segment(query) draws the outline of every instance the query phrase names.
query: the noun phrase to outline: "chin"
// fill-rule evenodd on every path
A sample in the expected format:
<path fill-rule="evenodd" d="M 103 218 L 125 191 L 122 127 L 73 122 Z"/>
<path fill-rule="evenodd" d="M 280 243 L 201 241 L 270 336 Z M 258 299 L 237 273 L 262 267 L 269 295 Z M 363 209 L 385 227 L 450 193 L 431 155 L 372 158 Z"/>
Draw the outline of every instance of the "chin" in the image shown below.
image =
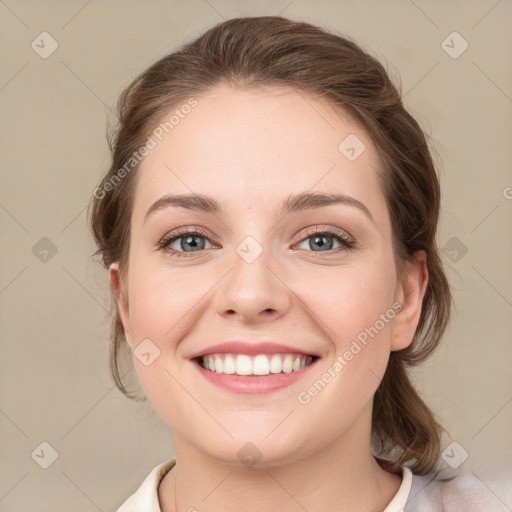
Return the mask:
<path fill-rule="evenodd" d="M 219 462 L 229 466 L 265 469 L 282 466 L 293 463 L 307 455 L 307 451 L 312 451 L 311 442 L 302 435 L 297 438 L 291 436 L 286 432 L 274 433 L 276 438 L 272 439 L 273 433 L 267 439 L 259 432 L 249 433 L 231 438 L 224 443 L 220 443 L 218 439 L 212 441 L 208 446 L 196 445 L 196 449 Z"/>

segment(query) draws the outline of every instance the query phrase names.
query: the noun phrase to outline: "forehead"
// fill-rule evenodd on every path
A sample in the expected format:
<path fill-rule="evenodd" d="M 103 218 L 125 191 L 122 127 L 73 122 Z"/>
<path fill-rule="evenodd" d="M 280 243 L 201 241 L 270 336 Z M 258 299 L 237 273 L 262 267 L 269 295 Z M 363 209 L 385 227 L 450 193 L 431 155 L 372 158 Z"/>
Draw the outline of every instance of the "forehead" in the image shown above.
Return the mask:
<path fill-rule="evenodd" d="M 140 165 L 134 210 L 146 207 L 166 193 L 187 194 L 193 193 L 213 195 L 223 203 L 248 203 L 269 208 L 273 201 L 277 204 L 283 196 L 306 190 L 317 190 L 325 192 L 341 192 L 375 204 L 382 200 L 376 177 L 378 157 L 367 132 L 344 111 L 337 109 L 316 95 L 296 91 L 290 87 L 278 86 L 243 89 L 236 89 L 226 85 L 221 85 L 195 98 L 197 104 L 168 125 L 160 140 L 154 136 L 155 145 Z M 162 126 L 181 105 L 177 105 L 162 116 Z"/>

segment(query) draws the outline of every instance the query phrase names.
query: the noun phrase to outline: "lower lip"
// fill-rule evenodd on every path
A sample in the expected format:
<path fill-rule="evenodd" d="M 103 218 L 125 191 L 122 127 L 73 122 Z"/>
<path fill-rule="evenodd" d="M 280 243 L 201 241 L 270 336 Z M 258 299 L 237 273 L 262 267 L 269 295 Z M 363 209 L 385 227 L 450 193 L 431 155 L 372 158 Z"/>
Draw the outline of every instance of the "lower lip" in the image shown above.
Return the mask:
<path fill-rule="evenodd" d="M 245 394 L 258 394 L 274 392 L 289 386 L 295 383 L 308 374 L 309 370 L 316 364 L 317 360 L 314 360 L 311 364 L 300 370 L 288 373 L 272 374 L 260 376 L 241 376 L 234 374 L 221 374 L 204 369 L 197 361 L 193 361 L 193 363 L 205 379 L 211 383 L 226 390 L 236 393 Z"/>

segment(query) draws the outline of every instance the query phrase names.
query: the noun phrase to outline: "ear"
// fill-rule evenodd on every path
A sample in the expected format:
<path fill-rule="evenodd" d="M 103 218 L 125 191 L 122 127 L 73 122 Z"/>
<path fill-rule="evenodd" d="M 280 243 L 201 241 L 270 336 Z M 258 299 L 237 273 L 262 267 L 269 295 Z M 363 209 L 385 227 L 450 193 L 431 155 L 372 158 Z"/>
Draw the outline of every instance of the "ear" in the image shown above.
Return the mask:
<path fill-rule="evenodd" d="M 110 265 L 109 270 L 109 277 L 110 287 L 116 299 L 119 314 L 123 325 L 126 338 L 129 345 L 132 346 L 132 342 L 133 338 L 132 335 L 130 317 L 127 296 L 126 290 L 122 284 L 120 275 L 119 264 L 116 262 Z"/>
<path fill-rule="evenodd" d="M 415 253 L 414 260 L 406 262 L 404 275 L 397 285 L 395 296 L 395 301 L 401 304 L 402 308 L 394 318 L 392 328 L 391 351 L 397 351 L 408 347 L 411 343 L 415 333 L 418 324 L 422 309 L 422 303 L 426 290 L 429 279 L 427 265 L 427 256 L 425 251 L 422 250 Z"/>

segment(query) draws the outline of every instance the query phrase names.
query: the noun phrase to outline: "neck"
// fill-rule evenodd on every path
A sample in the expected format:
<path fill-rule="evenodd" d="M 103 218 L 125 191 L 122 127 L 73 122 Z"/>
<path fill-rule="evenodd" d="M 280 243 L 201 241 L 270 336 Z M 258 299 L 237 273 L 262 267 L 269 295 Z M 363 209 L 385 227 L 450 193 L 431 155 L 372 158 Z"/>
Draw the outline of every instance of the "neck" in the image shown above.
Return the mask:
<path fill-rule="evenodd" d="M 179 512 L 207 510 L 211 512 L 227 512 L 256 509 L 260 512 L 291 511 L 306 511 L 369 512 L 382 512 L 398 490 L 401 480 L 399 476 L 384 470 L 371 453 L 369 428 L 361 428 L 358 418 L 348 431 L 331 443 L 308 455 L 287 464 L 260 468 L 256 465 L 250 468 L 225 464 L 193 448 L 179 435 L 174 434 L 174 442 L 177 464 L 164 478 L 159 487 L 159 497 L 162 512 Z"/>

